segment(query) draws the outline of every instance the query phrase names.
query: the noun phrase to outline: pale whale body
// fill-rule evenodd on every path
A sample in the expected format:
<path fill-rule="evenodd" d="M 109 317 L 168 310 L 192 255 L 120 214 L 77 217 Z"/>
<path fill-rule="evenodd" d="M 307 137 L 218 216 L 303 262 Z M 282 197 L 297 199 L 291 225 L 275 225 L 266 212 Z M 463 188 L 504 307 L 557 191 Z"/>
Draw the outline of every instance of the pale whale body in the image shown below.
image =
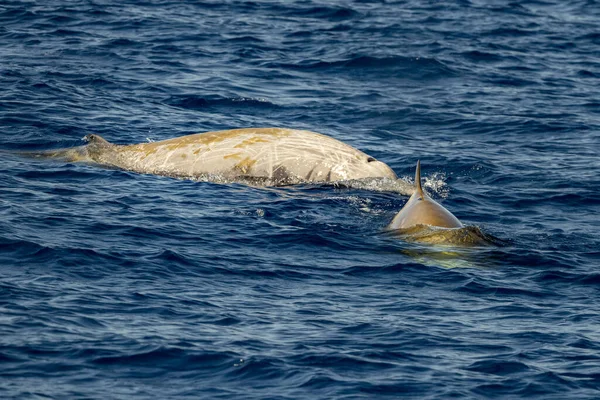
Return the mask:
<path fill-rule="evenodd" d="M 397 181 L 397 176 L 388 165 L 336 139 L 310 131 L 279 128 L 246 128 L 189 135 L 162 141 L 129 145 L 113 144 L 96 135 L 85 136 L 89 143 L 85 146 L 39 153 L 39 156 L 56 157 L 71 161 L 93 163 L 108 167 L 143 173 L 188 178 L 217 178 L 222 180 L 251 182 L 256 184 L 277 186 L 301 183 L 348 181 L 372 178 L 387 178 Z"/>

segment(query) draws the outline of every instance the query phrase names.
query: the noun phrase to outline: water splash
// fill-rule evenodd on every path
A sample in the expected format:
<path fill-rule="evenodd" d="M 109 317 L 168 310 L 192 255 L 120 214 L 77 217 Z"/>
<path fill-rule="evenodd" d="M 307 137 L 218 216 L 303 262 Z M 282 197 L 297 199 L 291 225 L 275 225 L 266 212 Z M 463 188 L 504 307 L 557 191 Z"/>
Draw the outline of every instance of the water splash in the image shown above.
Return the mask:
<path fill-rule="evenodd" d="M 209 182 L 221 184 L 242 184 L 255 187 L 279 187 L 297 185 L 303 185 L 312 186 L 341 188 L 365 190 L 375 192 L 390 192 L 408 196 L 412 195 L 414 188 L 413 184 L 401 179 L 394 180 L 387 178 L 371 178 L 354 180 L 331 182 L 311 182 L 300 179 L 292 179 L 278 180 L 270 178 L 242 177 L 228 177 L 221 175 L 207 174 L 197 176 L 187 177 L 174 176 L 174 178 L 204 182 Z"/>
<path fill-rule="evenodd" d="M 431 191 L 434 192 L 443 199 L 447 198 L 449 193 L 449 189 L 446 182 L 447 178 L 446 174 L 442 172 L 436 172 L 426 177 L 425 176 L 424 186 Z"/>
<path fill-rule="evenodd" d="M 376 192 L 389 192 L 398 193 L 402 195 L 411 196 L 414 192 L 414 183 L 404 179 L 374 178 L 368 178 L 368 179 L 341 181 L 332 183 L 333 186 L 339 188 L 348 188 L 364 190 Z"/>

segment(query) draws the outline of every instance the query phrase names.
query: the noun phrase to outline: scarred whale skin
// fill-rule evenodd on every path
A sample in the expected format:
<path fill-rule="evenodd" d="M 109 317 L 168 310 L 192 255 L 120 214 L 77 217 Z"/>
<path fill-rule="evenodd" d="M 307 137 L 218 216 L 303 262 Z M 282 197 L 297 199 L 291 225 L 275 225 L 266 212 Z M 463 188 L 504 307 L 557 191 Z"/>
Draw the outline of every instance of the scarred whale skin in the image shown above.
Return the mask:
<path fill-rule="evenodd" d="M 374 178 L 398 179 L 396 175 L 388 165 L 336 139 L 310 131 L 281 128 L 245 128 L 196 134 L 155 142 L 127 145 L 113 144 L 96 135 L 85 136 L 90 144 L 70 149 L 48 151 L 45 155 L 75 161 L 94 163 L 109 167 L 142 173 L 190 178 L 211 176 L 231 180 L 248 179 L 261 180 L 266 185 L 285 185 L 308 182 L 330 182 Z"/>

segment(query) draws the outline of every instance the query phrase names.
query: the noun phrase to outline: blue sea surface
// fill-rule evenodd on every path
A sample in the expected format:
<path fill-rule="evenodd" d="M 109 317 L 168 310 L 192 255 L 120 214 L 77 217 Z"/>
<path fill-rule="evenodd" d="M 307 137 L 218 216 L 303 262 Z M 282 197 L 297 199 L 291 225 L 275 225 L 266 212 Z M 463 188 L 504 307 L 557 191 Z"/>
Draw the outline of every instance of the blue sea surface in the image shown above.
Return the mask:
<path fill-rule="evenodd" d="M 600 5 L 596 0 L 461 1 L 457 2 L 376 0 L 205 0 L 201 1 L 2 0 L 0 8 L 0 399 L 266 399 L 479 398 L 598 399 L 600 394 Z M 67 162 L 26 158 L 15 153 L 78 146 L 84 134 L 97 133 L 113 143 L 132 144 L 221 129 L 269 126 L 307 129 L 332 136 L 389 164 L 404 180 L 411 181 L 417 159 L 421 159 L 426 190 L 464 223 L 500 239 L 500 246 L 457 248 L 405 242 L 384 229 L 409 198 L 397 193 L 317 184 L 267 188 L 160 177 Z"/>

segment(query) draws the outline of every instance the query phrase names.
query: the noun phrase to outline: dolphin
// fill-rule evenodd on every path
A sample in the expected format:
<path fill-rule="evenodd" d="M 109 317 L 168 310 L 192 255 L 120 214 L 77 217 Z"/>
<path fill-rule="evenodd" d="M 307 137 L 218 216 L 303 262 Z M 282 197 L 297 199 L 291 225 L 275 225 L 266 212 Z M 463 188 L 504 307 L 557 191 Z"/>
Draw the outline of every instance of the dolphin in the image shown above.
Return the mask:
<path fill-rule="evenodd" d="M 392 169 L 386 164 L 334 138 L 310 131 L 281 128 L 245 128 L 196 134 L 155 142 L 127 145 L 121 145 L 110 143 L 101 137 L 93 134 L 86 136 L 87 145 L 66 149 L 52 150 L 28 155 L 57 158 L 73 162 L 85 162 L 113 168 L 143 173 L 185 178 L 203 179 L 224 182 L 241 182 L 264 186 L 279 186 L 303 183 L 323 183 L 358 180 L 372 178 L 386 178 L 400 182 Z"/>

